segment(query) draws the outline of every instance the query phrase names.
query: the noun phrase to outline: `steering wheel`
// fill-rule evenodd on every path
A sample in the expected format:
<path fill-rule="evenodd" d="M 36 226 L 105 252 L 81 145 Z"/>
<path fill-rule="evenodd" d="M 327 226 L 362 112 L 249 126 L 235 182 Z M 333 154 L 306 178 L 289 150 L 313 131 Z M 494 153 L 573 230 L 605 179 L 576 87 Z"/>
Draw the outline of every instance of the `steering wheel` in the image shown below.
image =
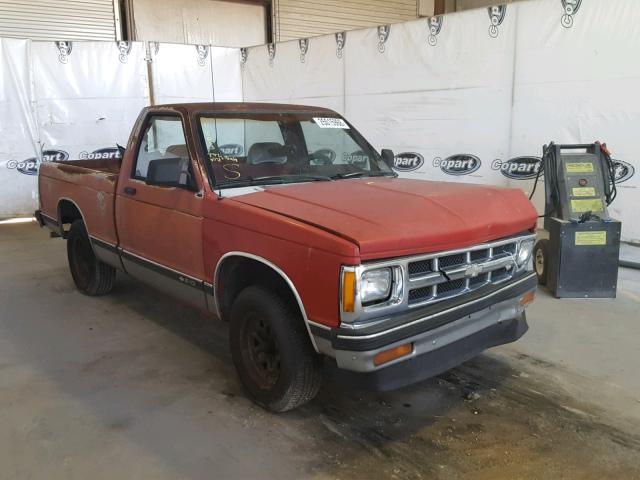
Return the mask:
<path fill-rule="evenodd" d="M 336 157 L 336 153 L 332 150 L 327 148 L 323 148 L 311 153 L 309 156 L 310 163 L 313 165 L 332 165 Z"/>

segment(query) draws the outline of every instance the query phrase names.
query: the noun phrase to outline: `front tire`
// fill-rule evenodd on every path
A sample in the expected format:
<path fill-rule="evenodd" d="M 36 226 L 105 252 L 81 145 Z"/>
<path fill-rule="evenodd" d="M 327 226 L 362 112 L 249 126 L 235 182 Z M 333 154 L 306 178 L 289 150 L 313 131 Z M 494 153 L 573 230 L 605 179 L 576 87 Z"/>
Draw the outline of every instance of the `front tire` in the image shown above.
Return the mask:
<path fill-rule="evenodd" d="M 110 292 L 115 284 L 116 270 L 112 267 L 99 260 L 95 255 L 85 226 L 82 220 L 74 220 L 67 236 L 67 248 L 69 268 L 75 284 L 79 291 L 84 294 L 91 296 L 97 296 L 106 294 Z"/>
<path fill-rule="evenodd" d="M 241 292 L 232 305 L 230 329 L 230 344 L 233 361 L 241 381 L 253 401 L 274 412 L 282 412 L 296 408 L 312 400 L 319 390 L 322 378 L 321 357 L 314 351 L 302 318 L 296 308 L 276 293 L 259 286 L 249 286 Z"/>

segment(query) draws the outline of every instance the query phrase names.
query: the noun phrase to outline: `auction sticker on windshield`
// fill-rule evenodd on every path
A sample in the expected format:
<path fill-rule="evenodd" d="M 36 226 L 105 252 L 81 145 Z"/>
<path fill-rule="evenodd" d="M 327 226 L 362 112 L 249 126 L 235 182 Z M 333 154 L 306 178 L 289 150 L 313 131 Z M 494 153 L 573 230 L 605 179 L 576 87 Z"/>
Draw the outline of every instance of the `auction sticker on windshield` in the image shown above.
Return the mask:
<path fill-rule="evenodd" d="M 321 128 L 330 128 L 349 129 L 349 127 L 344 120 L 340 118 L 328 117 L 313 117 L 313 119 L 317 125 Z"/>

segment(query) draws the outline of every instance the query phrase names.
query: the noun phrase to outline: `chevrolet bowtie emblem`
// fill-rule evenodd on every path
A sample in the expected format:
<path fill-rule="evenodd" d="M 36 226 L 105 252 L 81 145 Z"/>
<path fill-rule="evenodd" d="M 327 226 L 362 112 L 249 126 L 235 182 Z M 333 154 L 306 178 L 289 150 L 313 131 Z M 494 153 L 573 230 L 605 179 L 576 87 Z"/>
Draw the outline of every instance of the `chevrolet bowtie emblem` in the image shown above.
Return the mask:
<path fill-rule="evenodd" d="M 466 268 L 464 273 L 465 277 L 469 277 L 473 278 L 478 276 L 481 272 L 482 273 L 483 269 L 482 265 L 474 264 L 475 265 L 471 265 Z"/>

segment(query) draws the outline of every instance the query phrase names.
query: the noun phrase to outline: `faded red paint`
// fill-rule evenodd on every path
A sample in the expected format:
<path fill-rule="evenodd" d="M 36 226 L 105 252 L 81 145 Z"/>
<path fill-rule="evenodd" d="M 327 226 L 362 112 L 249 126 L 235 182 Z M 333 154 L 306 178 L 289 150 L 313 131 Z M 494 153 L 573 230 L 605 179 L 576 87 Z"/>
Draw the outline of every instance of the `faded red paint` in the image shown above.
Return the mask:
<path fill-rule="evenodd" d="M 196 114 L 205 112 L 242 111 L 335 112 L 315 107 L 261 104 L 183 104 L 145 108 L 136 123 L 120 168 L 116 160 L 46 163 L 41 166 L 39 179 L 41 211 L 57 219 L 59 199 L 70 198 L 80 208 L 90 235 L 211 284 L 219 260 L 225 253 L 238 251 L 260 256 L 278 266 L 293 282 L 303 302 L 310 320 L 331 326 L 338 326 L 339 273 L 341 265 L 358 265 L 361 261 L 464 247 L 536 228 L 536 211 L 520 190 L 451 183 L 382 178 L 365 178 L 293 185 L 235 198 L 221 198 L 208 184 L 204 162 L 208 161 L 197 136 Z M 143 120 L 149 111 L 177 113 L 183 119 L 188 147 L 201 197 L 185 189 L 151 186 L 130 177 Z M 136 188 L 135 198 L 124 193 L 125 187 Z"/>

